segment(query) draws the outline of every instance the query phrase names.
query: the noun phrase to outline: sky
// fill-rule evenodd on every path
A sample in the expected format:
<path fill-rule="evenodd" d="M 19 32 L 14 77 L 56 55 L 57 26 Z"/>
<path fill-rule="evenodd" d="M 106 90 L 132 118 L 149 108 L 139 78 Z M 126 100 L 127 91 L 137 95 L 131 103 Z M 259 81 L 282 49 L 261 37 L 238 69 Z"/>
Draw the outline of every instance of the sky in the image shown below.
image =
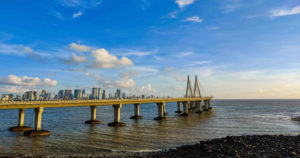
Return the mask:
<path fill-rule="evenodd" d="M 198 76 L 202 96 L 213 96 L 219 99 L 265 99 L 300 98 L 300 0 L 173 0 L 29 0 L 0 0 L 0 94 L 10 93 L 19 94 L 29 90 L 39 90 L 46 89 L 54 94 L 61 89 L 85 89 L 89 93 L 92 87 L 102 87 L 109 93 L 114 93 L 118 87 L 128 95 L 152 94 L 162 96 L 181 96 L 185 94 L 187 76 L 189 74 L 193 85 L 195 75 Z"/>

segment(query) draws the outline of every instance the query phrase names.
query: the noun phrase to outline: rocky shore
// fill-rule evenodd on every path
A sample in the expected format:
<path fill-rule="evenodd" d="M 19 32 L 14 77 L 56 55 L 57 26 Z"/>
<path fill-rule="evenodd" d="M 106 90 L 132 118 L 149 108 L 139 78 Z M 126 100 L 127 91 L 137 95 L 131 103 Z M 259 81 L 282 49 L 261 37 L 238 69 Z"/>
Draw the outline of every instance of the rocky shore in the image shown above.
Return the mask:
<path fill-rule="evenodd" d="M 200 143 L 193 145 L 187 145 L 168 150 L 169 151 L 160 152 L 148 153 L 144 155 L 137 155 L 132 157 L 137 158 L 143 157 L 146 158 L 171 158 L 175 157 L 182 158 L 192 158 L 199 157 L 204 158 L 227 157 L 245 157 L 243 158 L 255 157 L 259 158 L 264 157 L 271 158 L 280 157 L 284 158 L 287 157 L 294 157 L 300 158 L 300 135 L 296 136 L 272 135 L 254 135 L 250 136 L 230 136 L 223 138 L 219 139 L 215 139 L 207 141 L 201 141 Z"/>
<path fill-rule="evenodd" d="M 172 158 L 176 157 L 179 158 L 195 158 L 199 157 L 204 158 L 229 158 L 234 157 L 247 158 L 251 157 L 264 158 L 300 158 L 300 135 L 295 136 L 273 135 L 254 135 L 250 136 L 229 136 L 224 138 L 208 140 L 209 141 L 201 141 L 197 144 L 193 145 L 186 145 L 165 151 L 145 153 L 146 152 L 138 153 L 129 153 L 125 152 L 106 154 L 95 156 L 67 156 L 71 158 L 79 157 L 83 158 L 88 157 L 100 157 L 115 158 L 119 157 L 126 158 Z M 2 155 L 0 154 L 0 158 L 5 157 L 32 157 L 36 158 L 41 157 L 57 157 L 55 156 L 50 156 L 27 155 L 9 154 Z"/>

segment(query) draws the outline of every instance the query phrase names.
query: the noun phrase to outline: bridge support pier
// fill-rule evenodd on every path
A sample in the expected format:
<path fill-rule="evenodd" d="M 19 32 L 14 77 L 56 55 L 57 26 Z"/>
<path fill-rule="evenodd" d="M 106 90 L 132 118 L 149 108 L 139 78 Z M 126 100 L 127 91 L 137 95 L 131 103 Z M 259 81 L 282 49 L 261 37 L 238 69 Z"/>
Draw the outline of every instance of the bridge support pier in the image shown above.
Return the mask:
<path fill-rule="evenodd" d="M 183 104 L 183 114 L 182 112 L 181 116 L 188 116 L 189 110 L 189 106 L 190 102 L 182 102 Z"/>
<path fill-rule="evenodd" d="M 208 109 L 212 109 L 211 104 L 210 105 L 211 100 L 208 100 Z"/>
<path fill-rule="evenodd" d="M 140 116 L 139 113 L 139 104 L 134 104 L 134 116 L 131 116 L 130 119 L 143 119 L 143 116 Z"/>
<path fill-rule="evenodd" d="M 28 126 L 24 126 L 24 119 L 25 113 L 25 109 L 19 109 L 19 117 L 18 126 L 14 127 L 10 127 L 9 130 L 9 131 L 16 132 L 28 131 L 32 130 L 32 128 Z"/>
<path fill-rule="evenodd" d="M 204 107 L 205 107 L 204 111 L 209 111 L 209 104 L 208 100 L 204 100 L 204 105 L 205 103 Z"/>
<path fill-rule="evenodd" d="M 27 136 L 33 137 L 34 136 L 48 136 L 50 135 L 50 131 L 44 130 L 41 129 L 42 115 L 42 114 L 44 110 L 44 108 L 43 107 L 39 107 L 34 109 L 35 113 L 35 123 L 34 130 L 24 132 L 24 135 Z"/>
<path fill-rule="evenodd" d="M 202 111 L 202 101 L 201 100 L 197 102 L 195 102 L 197 109 L 196 113 L 202 113 L 203 109 Z"/>
<path fill-rule="evenodd" d="M 165 107 L 165 102 L 160 102 L 162 103 L 157 103 L 158 111 L 158 117 L 154 118 L 154 120 L 166 120 L 167 118 L 165 116 L 165 109 L 164 111 Z"/>
<path fill-rule="evenodd" d="M 91 112 L 91 119 L 84 122 L 87 124 L 101 124 L 101 121 L 97 120 L 96 119 L 96 106 L 90 106 Z"/>
<path fill-rule="evenodd" d="M 181 107 L 181 102 L 177 102 L 177 111 L 174 112 L 177 113 L 181 113 L 182 112 Z"/>
<path fill-rule="evenodd" d="M 122 104 L 115 104 L 117 105 L 113 105 L 114 113 L 114 122 L 108 124 L 108 126 L 115 127 L 121 127 L 126 125 L 125 123 L 121 122 L 120 121 L 120 114 L 122 106 Z"/>
<path fill-rule="evenodd" d="M 168 114 L 166 111 L 166 106 L 164 102 L 163 109 L 164 116 L 167 116 Z"/>

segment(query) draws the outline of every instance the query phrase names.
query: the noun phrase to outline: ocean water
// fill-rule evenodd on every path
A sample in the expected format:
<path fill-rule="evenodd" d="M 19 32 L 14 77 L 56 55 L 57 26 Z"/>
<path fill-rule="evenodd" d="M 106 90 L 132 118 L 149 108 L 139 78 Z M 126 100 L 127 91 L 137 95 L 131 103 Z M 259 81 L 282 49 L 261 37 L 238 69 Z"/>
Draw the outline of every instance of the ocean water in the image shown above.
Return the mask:
<path fill-rule="evenodd" d="M 177 107 L 177 103 L 166 103 L 166 111 L 169 113 L 167 121 L 154 121 L 153 118 L 157 116 L 157 106 L 154 104 L 140 104 L 140 114 L 145 118 L 141 120 L 133 120 L 129 119 L 133 114 L 134 109 L 133 105 L 123 105 L 121 112 L 121 121 L 126 123 L 125 127 L 116 128 L 107 126 L 107 123 L 113 122 L 113 110 L 112 106 L 97 106 L 97 119 L 103 122 L 99 125 L 90 125 L 83 123 L 90 118 L 90 107 L 45 108 L 42 119 L 42 128 L 50 131 L 52 136 L 44 137 L 31 138 L 23 136 L 23 133 L 8 132 L 8 128 L 17 125 L 18 117 L 18 110 L 0 110 L 0 153 L 32 154 L 37 155 L 97 155 L 116 153 L 120 151 L 133 152 L 142 152 L 173 148 L 181 145 L 198 143 L 200 140 L 204 140 L 228 136 L 233 136 L 259 134 L 276 134 L 295 135 L 300 134 L 300 123 L 291 120 L 291 117 L 300 116 L 300 100 L 212 100 L 213 111 L 197 114 L 192 111 L 188 117 L 182 117 L 174 113 Z M 34 121 L 34 113 L 33 109 L 27 109 L 25 115 L 25 125 L 33 127 Z"/>

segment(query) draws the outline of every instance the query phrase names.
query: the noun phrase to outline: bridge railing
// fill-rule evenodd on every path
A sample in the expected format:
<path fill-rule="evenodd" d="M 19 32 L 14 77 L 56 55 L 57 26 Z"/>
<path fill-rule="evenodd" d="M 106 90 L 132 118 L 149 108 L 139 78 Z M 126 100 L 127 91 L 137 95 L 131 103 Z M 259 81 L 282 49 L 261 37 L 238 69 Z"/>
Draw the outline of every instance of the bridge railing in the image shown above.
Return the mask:
<path fill-rule="evenodd" d="M 93 103 L 97 102 L 101 103 L 102 102 L 108 102 L 106 101 L 116 102 L 120 101 L 125 102 L 129 102 L 134 100 L 135 101 L 155 101 L 159 100 L 159 101 L 163 100 L 167 101 L 170 100 L 181 99 L 186 97 L 177 97 L 175 98 L 145 98 L 127 99 L 102 99 L 94 100 L 96 99 L 91 99 L 69 100 L 54 100 L 44 101 L 40 100 L 36 101 L 0 101 L 0 105 L 18 104 L 56 104 L 65 103 L 63 104 L 70 103 L 76 103 L 89 102 Z M 214 98 L 211 96 L 204 96 L 200 98 Z"/>

